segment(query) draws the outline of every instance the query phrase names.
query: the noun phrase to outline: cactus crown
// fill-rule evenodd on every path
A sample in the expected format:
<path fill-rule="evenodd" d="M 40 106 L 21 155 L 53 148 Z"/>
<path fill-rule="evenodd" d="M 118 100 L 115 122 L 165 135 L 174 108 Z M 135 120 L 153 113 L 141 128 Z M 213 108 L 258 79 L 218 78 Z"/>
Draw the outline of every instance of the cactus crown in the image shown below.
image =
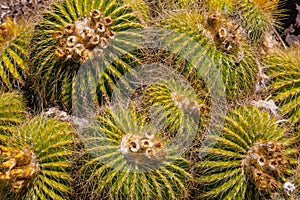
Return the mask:
<path fill-rule="evenodd" d="M 78 19 L 71 24 L 67 24 L 62 31 L 53 32 L 53 36 L 59 41 L 59 47 L 55 51 L 56 56 L 60 58 L 71 59 L 77 60 L 82 62 L 86 60 L 91 52 L 96 47 L 103 49 L 107 48 L 108 44 L 108 40 L 113 38 L 115 34 L 110 27 L 112 23 L 112 19 L 109 17 L 105 17 L 98 9 L 92 9 L 89 17 L 83 17 Z"/>

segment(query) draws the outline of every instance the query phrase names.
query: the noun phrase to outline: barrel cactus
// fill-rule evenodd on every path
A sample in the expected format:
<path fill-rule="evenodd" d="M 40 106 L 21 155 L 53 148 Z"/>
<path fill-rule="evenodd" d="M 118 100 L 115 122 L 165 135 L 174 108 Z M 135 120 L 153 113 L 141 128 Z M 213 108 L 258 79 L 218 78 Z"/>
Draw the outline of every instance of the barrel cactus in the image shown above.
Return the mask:
<path fill-rule="evenodd" d="M 124 71 L 131 69 L 129 62 L 133 63 L 139 61 L 133 52 L 129 52 L 127 47 L 136 48 L 132 41 L 126 41 L 126 34 L 130 35 L 126 30 L 138 28 L 142 27 L 140 20 L 133 11 L 133 7 L 128 2 L 104 0 L 87 1 L 75 0 L 66 0 L 62 2 L 55 3 L 53 7 L 44 13 L 43 18 L 35 28 L 33 39 L 31 43 L 32 49 L 30 57 L 33 62 L 32 73 L 36 74 L 36 88 L 45 105 L 59 105 L 66 109 L 71 109 L 72 83 L 76 74 L 82 63 L 89 59 L 97 58 L 101 60 L 102 64 L 100 63 L 95 66 L 100 76 L 99 85 L 101 94 L 108 96 L 108 88 L 114 84 L 115 79 L 118 79 Z M 118 38 L 118 34 L 124 34 Z M 136 39 L 140 36 L 136 35 Z"/>
<path fill-rule="evenodd" d="M 256 69 L 256 65 L 254 61 L 253 54 L 237 24 L 236 24 L 225 14 L 219 11 L 215 11 L 207 12 L 199 8 L 194 8 L 188 7 L 187 9 L 183 9 L 178 12 L 167 14 L 161 25 L 162 26 L 171 30 L 186 34 L 206 49 L 206 54 L 214 63 L 221 72 L 226 90 L 228 99 L 234 99 L 237 97 L 241 97 L 249 95 L 252 91 L 255 80 Z M 189 43 L 183 40 L 179 46 L 178 44 L 178 49 L 186 49 L 189 45 Z M 177 38 L 173 38 L 169 41 L 171 45 L 175 41 L 181 41 L 180 36 Z M 191 47 L 190 53 L 194 53 Z M 185 52 L 187 56 L 189 56 L 189 52 Z"/>
<path fill-rule="evenodd" d="M 70 171 L 72 166 L 70 159 L 73 152 L 72 148 L 74 133 L 73 129 L 69 124 L 52 119 L 48 119 L 44 117 L 36 117 L 19 128 L 16 133 L 9 138 L 6 143 L 0 146 L 1 151 L 0 156 L 1 160 L 0 169 L 0 194 L 2 199 L 39 199 L 43 200 L 50 199 L 65 199 L 71 192 L 71 182 L 72 180 Z"/>
<path fill-rule="evenodd" d="M 209 111 L 209 99 L 207 91 L 203 87 L 203 91 L 196 91 L 189 85 L 183 84 L 181 80 L 181 82 L 173 80 L 166 80 L 149 86 L 145 91 L 143 98 L 146 107 L 149 111 L 152 118 L 155 118 L 158 124 L 164 124 L 163 129 L 173 135 L 179 129 L 184 118 L 189 118 L 199 125 L 199 126 L 204 127 L 207 122 Z"/>
<path fill-rule="evenodd" d="M 279 124 L 276 118 L 270 116 L 268 112 L 259 110 L 258 108 L 251 106 L 239 107 L 229 113 L 226 118 L 222 133 L 221 135 L 214 135 L 208 136 L 208 140 L 212 142 L 216 142 L 214 146 L 205 148 L 202 153 L 202 161 L 197 162 L 199 177 L 198 182 L 203 191 L 199 195 L 201 199 L 262 199 L 269 198 L 275 193 L 279 193 L 282 197 L 286 195 L 284 189 L 284 184 L 294 175 L 298 162 L 299 150 L 295 145 L 297 140 L 299 140 L 299 136 L 290 133 L 286 127 Z"/>
<path fill-rule="evenodd" d="M 86 145 L 85 151 L 90 157 L 85 163 L 80 172 L 86 177 L 88 184 L 87 190 L 91 190 L 91 198 L 108 199 L 122 199 L 126 198 L 135 199 L 170 199 L 187 198 L 189 181 L 192 181 L 192 176 L 188 170 L 190 162 L 181 156 L 175 154 L 179 149 L 167 143 L 171 141 L 157 130 L 145 122 L 144 117 L 140 116 L 134 112 L 123 108 L 112 111 L 107 110 L 105 116 L 99 117 L 98 122 L 89 128 L 83 131 L 83 141 Z"/>

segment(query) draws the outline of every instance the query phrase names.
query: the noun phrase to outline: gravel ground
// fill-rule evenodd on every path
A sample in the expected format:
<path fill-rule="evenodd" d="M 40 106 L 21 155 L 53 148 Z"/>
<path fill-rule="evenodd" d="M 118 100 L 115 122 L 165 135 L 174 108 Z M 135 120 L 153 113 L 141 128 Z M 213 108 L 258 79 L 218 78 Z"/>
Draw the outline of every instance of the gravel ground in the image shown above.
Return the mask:
<path fill-rule="evenodd" d="M 32 16 L 35 16 L 41 12 L 51 4 L 54 0 L 1 0 L 0 5 L 0 21 L 1 23 L 5 21 L 6 17 L 10 17 L 12 19 L 17 19 L 15 20 L 23 19 L 25 20 Z"/>

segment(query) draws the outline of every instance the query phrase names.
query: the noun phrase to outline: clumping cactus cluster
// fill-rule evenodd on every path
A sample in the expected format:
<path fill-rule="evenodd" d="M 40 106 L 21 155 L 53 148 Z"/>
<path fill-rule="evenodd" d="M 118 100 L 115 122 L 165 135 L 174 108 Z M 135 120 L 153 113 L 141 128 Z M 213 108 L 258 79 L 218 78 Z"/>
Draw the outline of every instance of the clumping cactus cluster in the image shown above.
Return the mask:
<path fill-rule="evenodd" d="M 146 160 L 153 161 L 158 161 L 164 159 L 166 155 L 162 141 L 157 138 L 155 138 L 155 134 L 153 132 L 149 131 L 150 132 L 147 132 L 142 136 L 131 134 L 127 134 L 123 136 L 120 145 L 120 150 L 122 154 L 124 154 L 128 161 L 132 161 L 136 164 L 140 163 L 137 161 L 148 161 Z"/>
<path fill-rule="evenodd" d="M 0 149 L 0 155 L 6 159 L 6 161 L 1 163 L 1 169 L 4 170 L 0 172 L 0 180 L 5 181 L 11 186 L 11 192 L 17 193 L 18 192 L 31 183 L 36 176 L 40 170 L 40 167 L 35 155 L 30 149 L 24 147 L 19 149 L 1 146 Z"/>
<path fill-rule="evenodd" d="M 242 164 L 244 167 L 245 171 L 249 174 L 250 178 L 256 187 L 260 190 L 274 191 L 279 187 L 280 183 L 275 179 L 279 176 L 286 172 L 286 168 L 290 163 L 289 159 L 284 156 L 283 153 L 285 150 L 284 144 L 277 142 L 264 142 L 260 141 L 255 143 L 251 150 L 248 153 Z"/>
<path fill-rule="evenodd" d="M 52 34 L 59 42 L 59 46 L 55 52 L 56 56 L 60 58 L 72 59 L 82 61 L 86 60 L 94 48 L 99 47 L 99 49 L 104 49 L 108 47 L 108 40 L 114 38 L 114 32 L 109 28 L 112 23 L 112 19 L 110 17 L 106 17 L 98 10 L 95 9 L 90 12 L 90 17 L 84 17 L 80 18 L 72 23 L 66 25 L 63 31 L 58 31 Z"/>
<path fill-rule="evenodd" d="M 200 1 L 176 0 L 137 1 L 121 0 L 0 0 L 0 200 L 129 199 L 150 199 L 255 200 L 293 200 L 300 199 L 300 133 L 300 72 L 299 68 L 300 58 L 298 30 L 300 26 L 300 6 L 296 3 L 294 22 L 283 34 L 281 23 L 286 11 L 279 0 L 204 0 Z"/>

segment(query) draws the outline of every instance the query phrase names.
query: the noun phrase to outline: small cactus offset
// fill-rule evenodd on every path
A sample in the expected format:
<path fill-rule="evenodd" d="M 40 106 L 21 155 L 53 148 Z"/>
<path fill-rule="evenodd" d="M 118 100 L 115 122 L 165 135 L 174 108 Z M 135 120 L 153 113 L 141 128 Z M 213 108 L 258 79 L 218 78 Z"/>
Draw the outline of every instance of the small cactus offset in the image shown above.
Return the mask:
<path fill-rule="evenodd" d="M 15 132 L 16 127 L 22 124 L 26 119 L 27 112 L 26 111 L 27 109 L 25 103 L 24 104 L 22 95 L 21 95 L 14 92 L 10 93 L 0 93 L 0 144 L 4 143 L 9 136 Z"/>
<path fill-rule="evenodd" d="M 199 194 L 201 199 L 263 199 L 270 198 L 274 193 L 278 193 L 283 197 L 288 195 L 284 189 L 284 185 L 288 182 L 289 178 L 293 176 L 298 162 L 299 150 L 294 146 L 295 141 L 300 139 L 294 134 L 289 135 L 288 130 L 277 123 L 276 118 L 271 117 L 267 112 L 259 110 L 255 107 L 247 106 L 249 107 L 239 107 L 229 113 L 225 120 L 221 135 L 214 135 L 208 136 L 209 140 L 217 143 L 212 147 L 208 147 L 203 151 L 206 153 L 202 159 L 198 164 L 199 176 L 198 182 L 204 193 Z"/>
<path fill-rule="evenodd" d="M 36 117 L 18 129 L 18 132 L 11 136 L 7 142 L 0 147 L 1 151 L 0 156 L 1 160 L 0 169 L 0 191 L 1 199 L 21 199 L 28 200 L 35 199 L 46 200 L 51 199 L 62 200 L 68 197 L 71 191 L 70 185 L 72 180 L 70 171 L 72 166 L 70 159 L 73 152 L 72 148 L 74 133 L 73 129 L 69 124 L 52 119 L 43 117 Z"/>
<path fill-rule="evenodd" d="M 280 107 L 281 111 L 285 117 L 290 119 L 293 123 L 299 124 L 300 115 L 299 102 L 300 97 L 299 92 L 300 86 L 299 88 L 300 74 L 299 66 L 300 58 L 299 60 L 300 52 L 298 49 L 291 49 L 287 51 L 280 51 L 269 55 L 265 57 L 263 61 L 264 65 L 267 69 L 265 74 L 268 76 L 269 82 L 267 88 L 271 93 L 272 97 L 276 104 Z"/>
<path fill-rule="evenodd" d="M 107 113 L 99 118 L 99 122 L 95 125 L 95 129 L 85 130 L 83 141 L 87 144 L 85 151 L 92 157 L 85 163 L 80 172 L 87 177 L 89 184 L 87 189 L 91 190 L 92 195 L 89 199 L 179 199 L 188 197 L 188 181 L 192 181 L 192 175 L 188 172 L 189 162 L 175 153 L 180 149 L 172 148 L 168 144 L 168 139 L 145 123 L 144 119 L 132 112 L 126 111 L 122 108 L 112 113 Z"/>
<path fill-rule="evenodd" d="M 36 27 L 32 42 L 32 51 L 30 57 L 33 61 L 33 67 L 32 71 L 38 78 L 36 87 L 40 94 L 42 99 L 50 104 L 59 105 L 69 109 L 71 105 L 72 83 L 76 73 L 83 62 L 94 57 L 101 57 L 100 65 L 94 66 L 100 77 L 99 83 L 100 91 L 107 96 L 107 90 L 104 83 L 114 85 L 114 80 L 121 76 L 122 72 L 129 70 L 131 66 L 119 57 L 125 54 L 127 59 L 133 59 L 133 62 L 138 60 L 132 52 L 127 52 L 124 48 L 128 46 L 134 49 L 135 47 L 132 41 L 126 41 L 126 34 L 119 38 L 114 38 L 119 34 L 130 29 L 141 28 L 142 24 L 129 4 L 125 4 L 121 1 L 99 0 L 92 1 L 70 0 L 66 0 L 61 3 L 54 4 L 53 8 L 46 11 L 41 22 Z"/>

